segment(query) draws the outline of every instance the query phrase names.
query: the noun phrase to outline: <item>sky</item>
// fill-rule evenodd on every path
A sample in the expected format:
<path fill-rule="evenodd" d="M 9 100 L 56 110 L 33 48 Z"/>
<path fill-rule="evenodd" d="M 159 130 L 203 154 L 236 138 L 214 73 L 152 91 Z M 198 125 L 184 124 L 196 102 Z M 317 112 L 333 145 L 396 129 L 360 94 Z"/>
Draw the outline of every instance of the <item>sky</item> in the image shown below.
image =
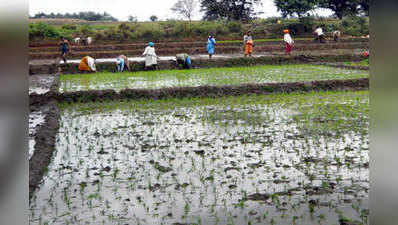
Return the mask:
<path fill-rule="evenodd" d="M 161 20 L 170 19 L 179 19 L 178 15 L 175 15 L 170 9 L 178 0 L 97 0 L 70 0 L 66 1 L 48 0 L 29 0 L 29 15 L 33 16 L 35 14 L 40 12 L 49 13 L 71 13 L 85 11 L 93 11 L 102 13 L 105 11 L 121 21 L 126 21 L 129 15 L 132 15 L 137 17 L 139 21 L 148 21 L 150 16 L 155 15 Z M 262 0 L 263 6 L 255 8 L 256 11 L 263 11 L 264 13 L 259 17 L 266 18 L 266 17 L 281 16 L 280 15 L 272 0 Z M 202 18 L 202 15 L 199 11 L 199 3 L 193 20 L 198 20 Z M 327 16 L 331 14 L 328 10 L 318 10 L 317 13 L 322 16 Z"/>

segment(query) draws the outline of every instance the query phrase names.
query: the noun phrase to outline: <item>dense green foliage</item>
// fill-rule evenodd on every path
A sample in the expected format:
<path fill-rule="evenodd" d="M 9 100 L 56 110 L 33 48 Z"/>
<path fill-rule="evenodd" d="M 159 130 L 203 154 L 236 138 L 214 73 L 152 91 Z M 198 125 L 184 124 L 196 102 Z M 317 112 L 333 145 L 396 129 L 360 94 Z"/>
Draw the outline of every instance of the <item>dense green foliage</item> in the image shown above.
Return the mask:
<path fill-rule="evenodd" d="M 91 11 L 86 11 L 88 12 L 70 13 L 63 14 L 59 13 L 56 14 L 52 13 L 48 14 L 44 13 L 38 13 L 36 14 L 32 17 L 29 18 L 33 19 L 53 18 L 62 19 L 78 19 L 90 21 L 116 21 L 118 20 L 106 12 L 102 13 L 98 13 Z"/>
<path fill-rule="evenodd" d="M 369 15 L 369 0 L 352 0 L 348 1 L 344 0 L 274 0 L 275 5 L 284 17 L 289 16 L 296 16 L 301 17 L 308 12 L 317 8 L 321 8 L 328 9 L 332 10 L 337 18 L 341 19 L 345 16 L 365 14 L 365 15 Z"/>
<path fill-rule="evenodd" d="M 317 0 L 274 0 L 274 2 L 279 12 L 280 11 L 281 12 L 283 17 L 291 16 L 295 16 L 296 15 L 300 18 L 304 15 L 309 11 L 315 9 L 319 1 Z"/>
<path fill-rule="evenodd" d="M 299 19 L 285 19 L 274 17 L 276 18 L 261 19 L 253 20 L 247 23 L 243 23 L 238 21 L 228 21 L 224 20 L 212 21 L 191 21 L 193 22 L 173 20 L 154 22 L 135 22 L 113 23 L 106 22 L 100 23 L 66 23 L 62 25 L 50 25 L 42 22 L 29 24 L 29 36 L 30 40 L 56 39 L 61 35 L 70 39 L 77 36 L 92 36 L 96 42 L 106 41 L 125 42 L 159 41 L 164 40 L 174 41 L 183 40 L 196 40 L 205 38 L 210 34 L 215 35 L 217 40 L 225 39 L 234 40 L 240 40 L 247 30 L 251 30 L 253 37 L 257 40 L 259 39 L 280 38 L 282 34 L 282 29 L 289 29 L 295 38 L 302 37 L 312 37 L 312 32 L 316 26 L 323 25 L 325 32 L 331 32 L 336 29 L 340 29 L 345 34 L 358 36 L 369 34 L 369 19 L 366 17 L 347 17 L 342 20 L 331 19 L 327 18 L 303 17 Z M 282 23 L 277 23 L 279 19 Z"/>
<path fill-rule="evenodd" d="M 251 19 L 256 15 L 254 11 L 254 6 L 258 5 L 262 2 L 259 0 L 221 0 L 217 1 L 211 0 L 201 0 L 201 11 L 205 12 L 204 19 L 206 20 L 210 20 L 225 19 L 229 21 L 232 20 L 236 20 L 247 21 Z"/>

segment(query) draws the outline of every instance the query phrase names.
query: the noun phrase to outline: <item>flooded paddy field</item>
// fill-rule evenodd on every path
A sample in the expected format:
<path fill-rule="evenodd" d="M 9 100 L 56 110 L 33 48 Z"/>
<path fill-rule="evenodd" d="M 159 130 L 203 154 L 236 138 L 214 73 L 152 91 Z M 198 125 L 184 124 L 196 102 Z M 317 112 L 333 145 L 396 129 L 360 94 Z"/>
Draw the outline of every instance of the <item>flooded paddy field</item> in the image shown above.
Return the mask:
<path fill-rule="evenodd" d="M 54 156 L 42 183 L 33 195 L 30 205 L 30 224 L 331 224 L 339 224 L 345 221 L 357 221 L 352 224 L 367 224 L 369 179 L 369 147 L 368 118 L 369 104 L 368 91 L 344 92 L 320 92 L 213 98 L 178 99 L 92 103 L 61 103 L 61 116 Z"/>
<path fill-rule="evenodd" d="M 60 76 L 59 87 L 59 92 L 69 92 L 89 90 L 99 90 L 112 89 L 118 91 L 128 88 L 133 89 L 156 89 L 170 87 L 193 87 L 207 85 L 236 85 L 249 83 L 253 84 L 262 83 L 291 82 L 321 80 L 346 79 L 365 78 L 369 77 L 369 71 L 336 68 L 318 65 L 286 65 L 282 66 L 268 65 L 261 66 L 230 68 L 216 68 L 188 70 L 170 70 L 128 73 L 110 73 L 102 72 L 91 74 L 65 74 Z"/>
<path fill-rule="evenodd" d="M 37 132 L 38 126 L 42 125 L 44 122 L 45 115 L 44 114 L 42 111 L 34 111 L 29 114 L 29 150 L 28 155 L 29 159 L 30 159 L 34 152 L 35 142 L 35 136 Z"/>
<path fill-rule="evenodd" d="M 57 81 L 57 76 L 48 74 L 42 74 L 44 75 L 39 75 L 29 76 L 29 95 L 35 93 L 40 95 L 49 92 L 52 87 Z"/>

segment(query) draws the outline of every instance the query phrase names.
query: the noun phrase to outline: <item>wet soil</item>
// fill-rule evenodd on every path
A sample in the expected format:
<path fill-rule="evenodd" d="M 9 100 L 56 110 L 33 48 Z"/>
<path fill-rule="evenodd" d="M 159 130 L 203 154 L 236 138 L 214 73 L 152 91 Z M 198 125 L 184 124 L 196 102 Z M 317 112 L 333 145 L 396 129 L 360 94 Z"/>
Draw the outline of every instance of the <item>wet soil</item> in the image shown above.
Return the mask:
<path fill-rule="evenodd" d="M 51 91 L 56 91 L 58 86 L 59 76 L 59 74 L 42 74 L 44 75 L 29 76 L 29 95 L 30 95 L 34 93 L 40 95 L 44 94 Z"/>
<path fill-rule="evenodd" d="M 209 60 L 208 57 L 204 55 L 192 56 L 192 64 L 193 68 L 229 67 L 243 66 L 264 65 L 298 64 L 320 62 L 336 62 L 359 61 L 364 59 L 361 53 L 362 51 L 357 49 L 348 51 L 343 49 L 336 49 L 338 50 L 322 51 L 301 51 L 293 52 L 291 56 L 284 56 L 284 52 L 262 55 L 256 55 L 246 58 L 241 55 L 218 55 L 214 57 L 214 59 Z M 54 61 L 42 60 L 38 61 L 33 61 L 29 63 L 29 75 L 44 74 L 54 74 L 59 70 L 66 74 L 70 74 L 81 73 L 78 69 L 79 60 L 71 60 L 70 63 L 64 64 L 63 63 L 59 64 Z M 101 71 L 116 72 L 115 59 L 98 59 L 97 67 L 97 71 Z M 175 62 L 171 59 L 175 57 L 169 56 L 162 59 L 157 63 L 160 70 L 177 69 Z M 129 61 L 130 67 L 130 71 L 141 71 L 145 70 L 144 62 L 144 58 L 131 58 Z"/>
<path fill-rule="evenodd" d="M 34 135 L 34 149 L 33 154 L 30 158 L 29 163 L 29 197 L 31 198 L 34 191 L 38 186 L 42 180 L 42 178 L 47 171 L 47 167 L 50 163 L 55 147 L 55 139 L 59 126 L 59 120 L 60 114 L 59 109 L 55 101 L 46 102 L 46 103 L 39 107 L 44 116 L 44 122 L 40 124 L 36 131 Z"/>
<path fill-rule="evenodd" d="M 231 99 L 226 103 L 208 104 L 184 105 L 168 107 L 154 101 L 147 107 L 134 102 L 122 102 L 91 104 L 89 108 L 84 104 L 71 105 L 63 110 L 55 148 L 56 153 L 40 188 L 35 192 L 30 205 L 30 224 L 39 224 L 47 222 L 52 224 L 79 223 L 104 224 L 221 224 L 290 224 L 293 220 L 297 224 L 314 224 L 331 225 L 350 221 L 339 221 L 343 216 L 365 223 L 368 212 L 369 171 L 366 165 L 369 161 L 368 120 L 367 110 L 368 100 L 366 93 L 340 92 L 328 94 L 293 96 L 289 100 L 276 96 L 275 101 L 258 102 L 247 97 Z M 350 124 L 357 124 L 346 129 L 340 126 L 323 127 L 332 114 Z M 313 109 L 305 121 L 295 120 L 295 116 L 302 115 L 308 109 Z M 322 127 L 307 133 L 314 123 Z M 317 110 L 325 116 L 318 120 Z M 335 134 L 325 134 L 322 129 Z M 334 112 L 344 112 L 340 116 Z"/>
<path fill-rule="evenodd" d="M 132 49 L 129 45 L 123 49 L 116 49 L 118 48 L 110 49 L 98 47 L 91 49 L 81 49 L 72 50 L 67 56 L 71 58 L 81 58 L 87 55 L 89 55 L 95 58 L 107 58 L 116 57 L 122 54 L 129 56 L 141 56 L 144 48 Z M 294 51 L 311 51 L 322 50 L 345 49 L 369 49 L 368 43 L 359 42 L 357 43 L 341 43 L 319 44 L 296 44 L 294 47 Z M 156 50 L 157 55 L 164 56 L 174 55 L 183 52 L 193 55 L 202 54 L 207 54 L 205 46 L 197 47 L 193 47 L 157 47 Z M 285 47 L 282 43 L 275 45 L 263 44 L 257 45 L 254 49 L 255 52 L 279 52 L 284 51 Z M 51 52 L 29 52 L 29 60 L 38 59 L 53 59 L 59 57 L 59 51 L 53 51 Z M 225 46 L 219 46 L 215 49 L 217 54 L 234 54 L 243 52 L 241 44 L 239 45 Z"/>

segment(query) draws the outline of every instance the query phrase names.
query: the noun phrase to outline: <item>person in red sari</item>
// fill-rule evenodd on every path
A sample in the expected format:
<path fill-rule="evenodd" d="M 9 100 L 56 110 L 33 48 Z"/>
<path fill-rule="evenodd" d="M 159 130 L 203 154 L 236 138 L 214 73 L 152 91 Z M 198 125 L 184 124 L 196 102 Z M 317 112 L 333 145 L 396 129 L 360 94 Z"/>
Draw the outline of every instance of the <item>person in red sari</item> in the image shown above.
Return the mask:
<path fill-rule="evenodd" d="M 286 46 L 285 49 L 285 53 L 286 55 L 290 55 L 293 47 L 294 42 L 290 34 L 289 35 L 289 30 L 286 29 L 283 31 L 284 35 L 284 41 Z"/>

